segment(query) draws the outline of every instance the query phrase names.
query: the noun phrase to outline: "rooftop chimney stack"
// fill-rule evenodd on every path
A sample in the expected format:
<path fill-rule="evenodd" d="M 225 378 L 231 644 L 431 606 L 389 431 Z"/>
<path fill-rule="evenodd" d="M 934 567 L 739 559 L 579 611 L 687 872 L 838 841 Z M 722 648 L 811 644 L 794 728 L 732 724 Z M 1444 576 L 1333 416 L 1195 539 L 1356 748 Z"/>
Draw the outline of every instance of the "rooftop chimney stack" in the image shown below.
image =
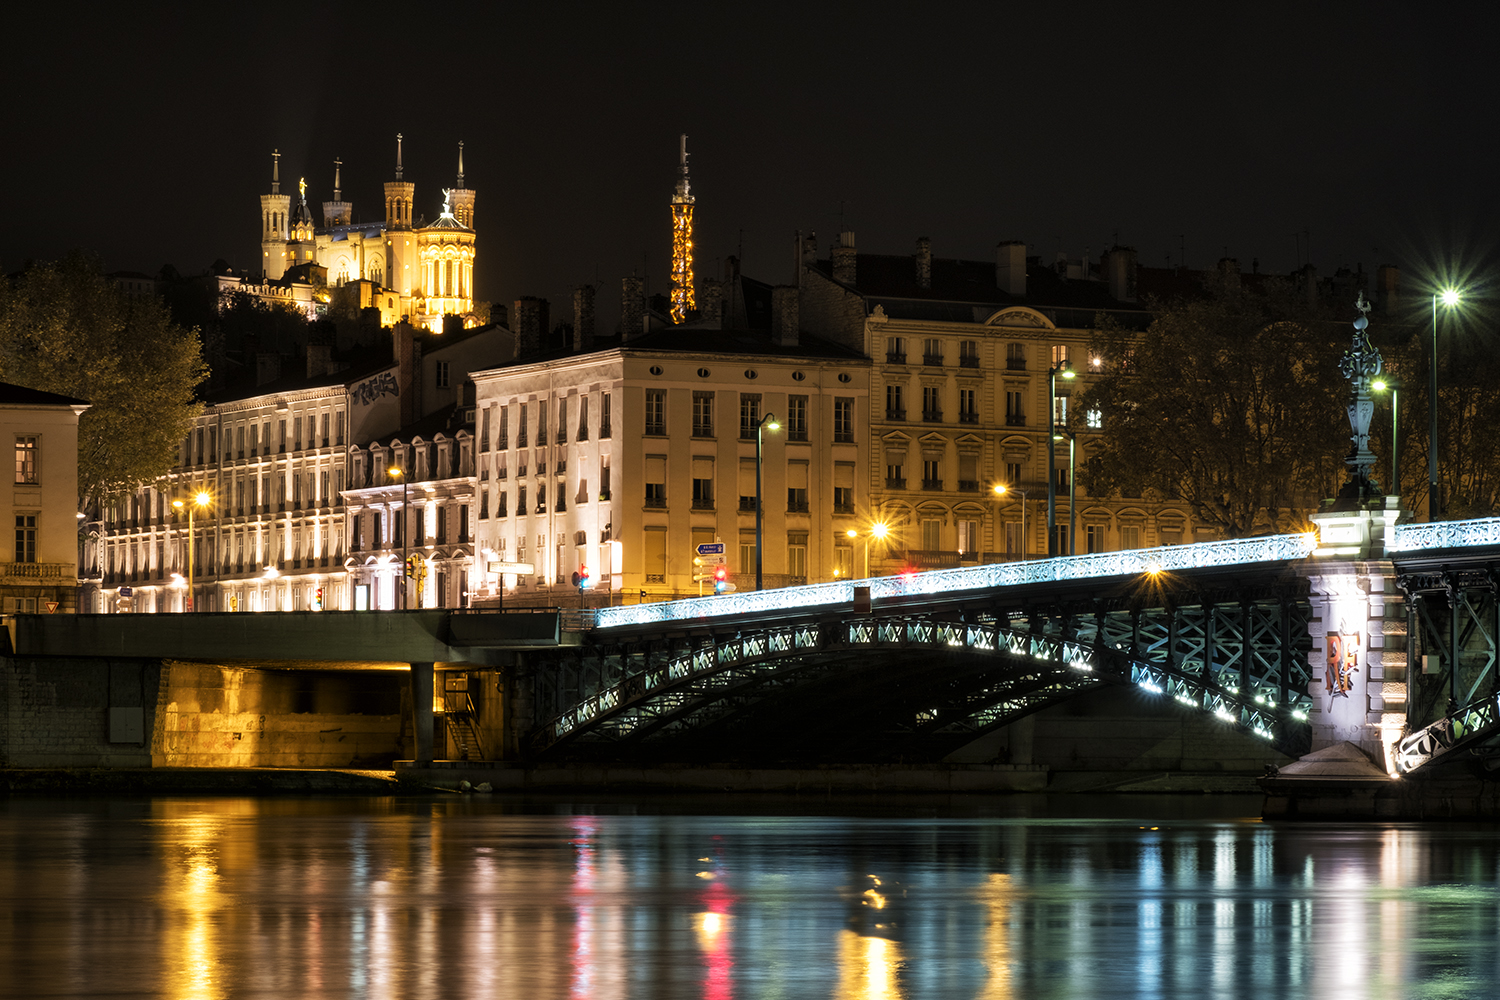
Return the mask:
<path fill-rule="evenodd" d="M 577 353 L 591 353 L 594 349 L 595 291 L 592 285 L 584 284 L 576 288 L 574 294 L 574 319 L 573 328 L 574 332 L 573 351 Z"/>
<path fill-rule="evenodd" d="M 838 243 L 832 249 L 832 276 L 835 280 L 852 286 L 856 284 L 856 261 L 855 234 L 851 231 L 840 232 Z"/>
<path fill-rule="evenodd" d="M 325 344 L 309 344 L 306 349 L 306 377 L 310 379 L 321 377 L 328 374 L 331 364 L 332 346 Z"/>
<path fill-rule="evenodd" d="M 397 386 L 401 428 L 415 422 L 417 410 L 415 403 L 417 360 L 417 349 L 415 331 L 408 321 L 402 320 L 393 329 L 393 353 L 397 368 Z"/>
<path fill-rule="evenodd" d="M 798 289 L 794 286 L 777 286 L 772 289 L 772 341 L 778 347 L 798 347 L 800 318 Z"/>
<path fill-rule="evenodd" d="M 915 258 L 916 274 L 916 284 L 919 289 L 926 291 L 931 289 L 932 265 L 931 240 L 927 237 L 920 237 L 917 241 L 917 246 Z"/>
<path fill-rule="evenodd" d="M 1019 298 L 1026 297 L 1027 279 L 1026 244 L 1022 241 L 1006 241 L 997 245 L 996 254 L 996 283 L 998 290 Z"/>
<path fill-rule="evenodd" d="M 627 343 L 641 336 L 644 331 L 645 313 L 644 290 L 644 280 L 636 276 L 623 277 L 621 284 L 621 324 L 620 328 L 622 343 Z"/>
<path fill-rule="evenodd" d="M 540 353 L 542 349 L 543 339 L 546 334 L 546 321 L 544 301 L 531 295 L 516 300 L 514 304 L 514 331 L 516 335 L 516 351 L 518 358 L 530 357 Z"/>
<path fill-rule="evenodd" d="M 705 329 L 718 330 L 723 328 L 723 283 L 717 279 L 704 279 L 700 284 L 699 307 L 699 319 Z"/>
<path fill-rule="evenodd" d="M 1110 297 L 1121 302 L 1135 302 L 1137 298 L 1137 253 L 1134 248 L 1115 245 L 1101 258 L 1101 264 Z"/>

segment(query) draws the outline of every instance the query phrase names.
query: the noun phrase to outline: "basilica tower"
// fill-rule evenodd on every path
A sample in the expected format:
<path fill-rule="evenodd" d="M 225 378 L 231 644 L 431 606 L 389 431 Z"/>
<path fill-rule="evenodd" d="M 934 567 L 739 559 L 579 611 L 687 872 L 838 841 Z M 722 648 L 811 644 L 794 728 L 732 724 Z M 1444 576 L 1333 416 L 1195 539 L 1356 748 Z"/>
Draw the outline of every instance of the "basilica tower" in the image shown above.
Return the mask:
<path fill-rule="evenodd" d="M 464 176 L 463 157 L 463 144 L 461 140 L 458 144 L 458 167 L 456 188 L 449 192 L 454 217 L 461 226 L 468 229 L 474 229 L 474 206 L 476 191 L 466 188 Z"/>
<path fill-rule="evenodd" d="M 263 270 L 265 277 L 272 280 L 281 278 L 287 265 L 285 259 L 290 210 L 290 196 L 279 193 L 279 149 L 273 152 L 273 180 L 270 194 L 261 194 Z"/>
<path fill-rule="evenodd" d="M 332 200 L 323 202 L 323 210 L 324 226 L 328 228 L 350 224 L 352 220 L 352 203 L 341 200 L 341 159 L 335 159 L 335 176 Z"/>
<path fill-rule="evenodd" d="M 288 224 L 289 237 L 286 247 L 286 268 L 311 262 L 315 259 L 315 226 L 312 214 L 306 199 L 306 187 L 305 179 L 299 179 L 299 202 L 292 212 Z"/>
<path fill-rule="evenodd" d="M 402 146 L 403 135 L 397 134 L 397 159 L 394 179 L 384 184 L 386 210 L 385 215 L 386 240 L 390 265 L 384 284 L 406 298 L 413 294 L 418 265 L 415 245 L 412 238 L 412 214 L 414 198 L 414 184 L 403 180 Z"/>

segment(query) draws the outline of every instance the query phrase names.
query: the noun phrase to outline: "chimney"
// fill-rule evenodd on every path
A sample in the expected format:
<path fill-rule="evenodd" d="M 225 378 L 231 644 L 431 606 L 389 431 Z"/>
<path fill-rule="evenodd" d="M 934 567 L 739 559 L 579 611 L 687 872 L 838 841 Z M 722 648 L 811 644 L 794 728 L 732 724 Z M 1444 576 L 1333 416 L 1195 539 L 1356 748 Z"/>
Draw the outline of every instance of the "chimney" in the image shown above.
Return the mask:
<path fill-rule="evenodd" d="M 1393 265 L 1380 265 L 1377 269 L 1377 305 L 1387 313 L 1395 313 L 1399 306 L 1399 269 Z"/>
<path fill-rule="evenodd" d="M 796 347 L 799 342 L 799 328 L 800 318 L 798 289 L 794 286 L 777 286 L 772 289 L 772 342 L 779 347 Z"/>
<path fill-rule="evenodd" d="M 1135 302 L 1137 298 L 1137 252 L 1134 248 L 1115 245 L 1105 254 L 1101 262 L 1110 297 L 1121 302 Z"/>
<path fill-rule="evenodd" d="M 1218 260 L 1217 267 L 1221 275 L 1225 277 L 1230 284 L 1237 287 L 1239 285 L 1240 267 L 1239 261 L 1234 258 L 1225 257 Z"/>
<path fill-rule="evenodd" d="M 397 368 L 397 389 L 400 413 L 400 426 L 405 427 L 416 421 L 417 411 L 414 395 L 416 390 L 417 347 L 414 328 L 404 319 L 393 328 L 393 353 Z"/>
<path fill-rule="evenodd" d="M 920 237 L 917 241 L 917 245 L 915 259 L 917 287 L 922 290 L 930 290 L 932 265 L 931 242 L 928 237 Z"/>
<path fill-rule="evenodd" d="M 639 337 L 644 331 L 645 310 L 644 297 L 644 282 L 642 278 L 635 276 L 621 278 L 621 342 L 626 343 Z"/>
<path fill-rule="evenodd" d="M 494 303 L 491 305 L 490 318 L 491 323 L 510 330 L 510 323 L 509 308 L 505 305 L 501 303 Z"/>
<path fill-rule="evenodd" d="M 592 285 L 583 284 L 575 289 L 573 302 L 574 314 L 573 332 L 574 336 L 572 348 L 575 353 L 588 353 L 594 350 L 594 308 L 595 291 Z"/>
<path fill-rule="evenodd" d="M 264 352 L 256 353 L 256 385 L 260 386 L 274 381 L 280 377 L 281 371 L 281 359 L 279 354 Z"/>
<path fill-rule="evenodd" d="M 1006 241 L 997 245 L 996 254 L 996 283 L 998 290 L 1023 299 L 1026 295 L 1027 279 L 1026 244 L 1022 241 Z"/>
<path fill-rule="evenodd" d="M 531 357 L 541 352 L 545 333 L 547 319 L 543 300 L 530 295 L 516 300 L 514 304 L 514 329 L 517 339 L 517 358 Z"/>
<path fill-rule="evenodd" d="M 839 234 L 839 243 L 831 249 L 832 265 L 832 275 L 835 280 L 852 286 L 856 284 L 856 263 L 855 234 L 849 230 Z"/>
<path fill-rule="evenodd" d="M 801 258 L 804 266 L 816 264 L 817 258 L 817 241 L 815 232 L 810 232 L 801 238 Z"/>
<path fill-rule="evenodd" d="M 320 377 L 327 374 L 330 367 L 332 348 L 328 345 L 308 344 L 306 351 L 306 377 L 310 379 Z"/>
<path fill-rule="evenodd" d="M 700 283 L 699 306 L 699 319 L 706 329 L 723 330 L 723 283 L 716 279 L 705 279 Z"/>

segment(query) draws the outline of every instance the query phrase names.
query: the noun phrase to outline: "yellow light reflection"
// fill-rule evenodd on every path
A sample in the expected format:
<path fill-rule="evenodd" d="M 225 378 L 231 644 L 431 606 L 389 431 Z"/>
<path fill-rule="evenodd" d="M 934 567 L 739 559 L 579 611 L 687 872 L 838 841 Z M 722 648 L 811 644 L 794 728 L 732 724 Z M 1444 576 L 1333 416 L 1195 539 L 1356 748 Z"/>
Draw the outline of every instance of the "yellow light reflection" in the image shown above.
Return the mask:
<path fill-rule="evenodd" d="M 989 972 L 989 978 L 979 996 L 983 1000 L 1009 1000 L 1013 995 L 1011 968 L 1012 958 L 1008 932 L 1010 919 L 1010 909 L 1015 897 L 1014 887 L 1008 874 L 992 873 L 978 893 L 987 910 L 987 922 L 984 939 L 984 960 Z"/>
<path fill-rule="evenodd" d="M 170 922 L 163 949 L 164 967 L 169 971 L 171 996 L 187 1000 L 224 997 L 228 994 L 227 984 L 217 981 L 218 959 L 217 918 L 225 902 L 219 888 L 219 867 L 218 848 L 222 824 L 219 817 L 197 813 L 169 819 L 175 829 L 164 845 L 168 853 L 169 871 L 163 887 L 162 902 L 165 907 L 181 911 L 181 919 Z"/>
<path fill-rule="evenodd" d="M 836 1000 L 880 1000 L 884 998 L 899 998 L 903 996 L 898 980 L 898 973 L 903 960 L 898 943 L 879 937 L 861 936 L 847 929 L 839 933 L 839 983 L 833 995 Z"/>

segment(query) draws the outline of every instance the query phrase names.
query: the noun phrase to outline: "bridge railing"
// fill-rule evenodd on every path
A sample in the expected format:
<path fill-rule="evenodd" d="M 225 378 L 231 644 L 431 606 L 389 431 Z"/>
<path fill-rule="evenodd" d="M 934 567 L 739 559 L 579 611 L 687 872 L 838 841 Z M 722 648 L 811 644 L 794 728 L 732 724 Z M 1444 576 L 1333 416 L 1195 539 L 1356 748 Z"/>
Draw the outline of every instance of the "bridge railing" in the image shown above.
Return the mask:
<path fill-rule="evenodd" d="M 1242 565 L 1300 559 L 1312 553 L 1317 539 L 1313 533 L 1297 533 L 1028 561 L 1001 563 L 858 580 L 848 580 L 763 591 L 731 594 L 641 605 L 597 609 L 594 624 L 600 629 L 709 618 L 793 611 L 852 604 L 856 587 L 868 587 L 872 600 L 935 595 L 1057 582 Z"/>
<path fill-rule="evenodd" d="M 1396 526 L 1392 537 L 1387 544 L 1387 551 L 1393 553 L 1400 552 L 1493 545 L 1500 544 L 1500 518 L 1492 517 L 1459 521 L 1444 521 L 1424 523 L 1412 523 Z"/>

